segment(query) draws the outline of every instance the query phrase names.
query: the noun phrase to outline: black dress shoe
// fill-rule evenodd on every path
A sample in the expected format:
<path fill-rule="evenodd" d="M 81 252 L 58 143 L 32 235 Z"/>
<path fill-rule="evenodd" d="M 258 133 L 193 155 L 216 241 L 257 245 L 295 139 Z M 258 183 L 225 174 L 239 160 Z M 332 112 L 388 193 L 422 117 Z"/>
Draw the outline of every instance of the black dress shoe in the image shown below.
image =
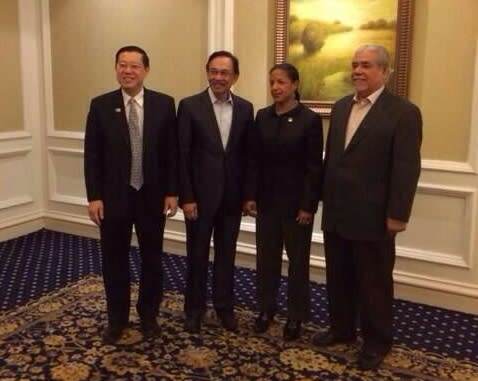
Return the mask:
<path fill-rule="evenodd" d="M 148 338 L 158 336 L 160 332 L 160 328 L 156 320 L 157 319 L 142 319 L 140 323 L 140 328 L 142 333 L 145 338 Z"/>
<path fill-rule="evenodd" d="M 105 329 L 102 334 L 102 339 L 104 344 L 113 344 L 117 342 L 121 337 L 125 327 L 120 325 L 108 325 Z"/>
<path fill-rule="evenodd" d="M 257 333 L 261 333 L 266 332 L 272 322 L 273 318 L 274 315 L 270 313 L 265 312 L 261 312 L 255 320 L 253 330 Z"/>
<path fill-rule="evenodd" d="M 194 315 L 190 316 L 186 316 L 186 318 L 184 324 L 184 329 L 188 332 L 194 334 L 196 334 L 200 332 L 201 326 L 201 320 L 200 316 Z"/>
<path fill-rule="evenodd" d="M 362 370 L 373 370 L 377 369 L 384 359 L 386 355 L 386 353 L 377 353 L 362 351 L 359 355 L 357 362 L 358 368 Z"/>
<path fill-rule="evenodd" d="M 321 347 L 333 345 L 340 343 L 350 343 L 356 340 L 356 336 L 346 336 L 338 335 L 333 332 L 329 330 L 329 331 L 325 332 L 317 333 L 312 337 L 312 343 L 316 346 Z"/>
<path fill-rule="evenodd" d="M 299 338 L 301 333 L 301 321 L 297 320 L 288 319 L 284 327 L 283 332 L 283 339 L 286 341 L 290 341 L 295 340 Z"/>
<path fill-rule="evenodd" d="M 232 312 L 226 311 L 228 312 L 223 312 L 217 313 L 218 316 L 222 326 L 225 329 L 232 332 L 237 332 L 238 330 L 238 322 L 235 317 L 233 312 L 231 311 Z"/>

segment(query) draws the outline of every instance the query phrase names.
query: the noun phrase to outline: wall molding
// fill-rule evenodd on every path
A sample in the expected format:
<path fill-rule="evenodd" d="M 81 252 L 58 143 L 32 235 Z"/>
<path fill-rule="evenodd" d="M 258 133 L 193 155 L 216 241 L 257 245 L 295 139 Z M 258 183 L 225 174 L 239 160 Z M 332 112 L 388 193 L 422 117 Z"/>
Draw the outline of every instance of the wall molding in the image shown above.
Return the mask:
<path fill-rule="evenodd" d="M 28 234 L 41 229 L 44 227 L 43 211 L 29 212 L 31 213 L 18 214 L 14 217 L 10 217 L 6 220 L 0 222 L 0 241 L 11 239 L 24 235 Z"/>
<path fill-rule="evenodd" d="M 45 215 L 44 211 L 38 210 L 40 211 L 36 211 L 27 213 L 18 214 L 3 220 L 0 224 L 0 231 L 7 228 L 14 226 L 25 224 L 31 222 L 35 220 L 43 220 Z"/>
<path fill-rule="evenodd" d="M 32 138 L 32 134 L 28 132 L 23 130 L 18 130 L 20 131 L 15 131 L 1 132 L 0 135 L 0 141 L 7 140 L 16 140 Z"/>
<path fill-rule="evenodd" d="M 471 269 L 471 265 L 469 259 L 468 261 L 461 257 L 459 257 L 445 253 L 438 252 L 432 251 L 415 249 L 404 247 L 397 247 L 397 252 L 396 256 L 400 258 L 404 258 L 415 261 L 420 262 L 425 262 L 438 264 L 462 268 Z"/>
<path fill-rule="evenodd" d="M 34 201 L 32 197 L 28 195 L 25 195 L 21 196 L 0 200 L 0 210 L 14 207 L 26 204 L 33 203 Z"/>
<path fill-rule="evenodd" d="M 462 162 L 439 160 L 424 159 L 421 161 L 422 169 L 423 170 L 437 171 L 446 172 L 457 173 L 474 174 L 478 173 L 469 162 Z M 470 146 L 470 150 L 472 149 Z"/>
<path fill-rule="evenodd" d="M 46 136 L 53 138 L 59 138 L 63 139 L 76 140 L 83 141 L 84 139 L 84 132 L 73 131 L 61 130 L 55 130 L 52 128 L 48 130 L 48 135 Z"/>
<path fill-rule="evenodd" d="M 394 271 L 394 281 L 400 284 L 417 287 L 417 288 L 430 290 L 444 292 L 450 294 L 474 298 L 478 298 L 478 285 L 463 282 L 459 282 L 448 279 L 414 274 L 402 271 Z"/>
<path fill-rule="evenodd" d="M 71 148 L 56 146 L 49 146 L 48 149 L 49 152 L 58 153 L 73 156 L 79 156 L 83 157 L 84 153 L 84 150 L 82 149 Z"/>
<path fill-rule="evenodd" d="M 82 197 L 71 196 L 59 193 L 55 191 L 51 192 L 49 200 L 52 201 L 70 205 L 81 206 L 83 207 L 88 205 L 86 198 Z"/>
<path fill-rule="evenodd" d="M 25 156 L 31 152 L 32 152 L 33 148 L 32 146 L 27 146 L 27 147 L 8 149 L 4 149 L 0 150 L 0 158 L 14 157 L 17 156 Z"/>

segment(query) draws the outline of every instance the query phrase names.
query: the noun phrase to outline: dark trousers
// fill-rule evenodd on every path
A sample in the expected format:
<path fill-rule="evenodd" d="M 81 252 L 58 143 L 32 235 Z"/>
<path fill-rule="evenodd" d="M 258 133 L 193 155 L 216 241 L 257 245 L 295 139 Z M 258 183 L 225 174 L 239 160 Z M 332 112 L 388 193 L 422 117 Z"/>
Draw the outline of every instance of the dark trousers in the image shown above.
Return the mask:
<path fill-rule="evenodd" d="M 187 274 L 184 310 L 187 316 L 200 315 L 206 311 L 208 268 L 210 243 L 212 235 L 214 240 L 214 252 L 212 294 L 214 308 L 219 312 L 228 312 L 233 310 L 234 304 L 234 264 L 236 249 L 236 244 L 240 226 L 241 214 L 230 215 L 225 212 L 221 207 L 213 217 L 202 214 L 199 208 L 199 218 L 194 221 L 186 220 L 187 243 Z"/>
<path fill-rule="evenodd" d="M 308 318 L 310 311 L 309 266 L 311 240 L 313 225 L 300 225 L 295 221 L 295 217 L 286 217 L 274 212 L 259 213 L 256 220 L 256 232 L 257 254 L 256 262 L 257 270 L 257 301 L 259 311 L 264 312 L 274 313 L 276 309 L 276 302 L 280 284 L 283 248 L 285 247 L 289 262 L 288 271 L 288 279 L 287 300 L 288 318 L 296 320 L 304 320 Z"/>
<path fill-rule="evenodd" d="M 143 191 L 137 191 L 131 188 L 128 195 L 128 200 L 123 218 L 109 218 L 107 212 L 100 228 L 102 255 L 102 268 L 107 302 L 108 320 L 110 325 L 126 325 L 129 320 L 130 298 L 130 279 L 129 256 L 133 224 L 137 234 L 141 259 L 141 269 L 138 300 L 136 305 L 138 313 L 141 319 L 154 319 L 158 314 L 163 291 L 162 250 L 165 220 L 163 216 L 157 217 L 152 215 L 144 200 Z"/>
<path fill-rule="evenodd" d="M 393 270 L 395 259 L 395 240 L 393 236 L 386 234 L 382 240 L 372 241 L 359 241 L 346 239 L 335 233 L 329 232 L 324 232 L 327 286 L 331 329 L 337 334 L 343 336 L 355 336 L 358 321 L 364 343 L 363 350 L 378 353 L 386 353 L 392 347 L 393 333 L 392 327 L 393 279 Z"/>

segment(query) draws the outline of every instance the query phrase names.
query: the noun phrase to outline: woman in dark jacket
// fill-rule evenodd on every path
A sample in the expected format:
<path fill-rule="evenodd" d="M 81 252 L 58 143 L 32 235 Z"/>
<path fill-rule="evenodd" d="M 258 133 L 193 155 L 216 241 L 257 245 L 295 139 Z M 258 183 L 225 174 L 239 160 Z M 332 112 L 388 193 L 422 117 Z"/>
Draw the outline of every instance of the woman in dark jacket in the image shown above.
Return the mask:
<path fill-rule="evenodd" d="M 323 145 L 322 122 L 320 116 L 299 102 L 299 75 L 297 69 L 291 64 L 284 63 L 273 66 L 269 73 L 270 81 L 270 90 L 274 103 L 268 107 L 259 110 L 256 116 L 254 132 L 250 142 L 251 151 L 244 209 L 244 213 L 256 217 L 257 271 L 257 301 L 259 312 L 254 325 L 255 332 L 265 332 L 272 321 L 277 308 L 276 303 L 280 282 L 283 248 L 285 247 L 289 263 L 287 302 L 288 319 L 283 332 L 284 340 L 294 340 L 300 336 L 301 322 L 308 318 L 310 310 L 309 277 L 309 263 L 314 214 L 316 213 L 320 195 Z"/>

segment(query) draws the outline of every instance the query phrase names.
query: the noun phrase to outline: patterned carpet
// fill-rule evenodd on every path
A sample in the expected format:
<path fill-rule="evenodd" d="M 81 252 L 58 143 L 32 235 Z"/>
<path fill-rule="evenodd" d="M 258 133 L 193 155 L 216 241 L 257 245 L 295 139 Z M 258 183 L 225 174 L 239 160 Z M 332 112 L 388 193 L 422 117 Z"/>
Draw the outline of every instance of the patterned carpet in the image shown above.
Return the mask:
<path fill-rule="evenodd" d="M 137 325 L 136 312 L 132 310 L 132 325 L 120 346 L 102 346 L 99 334 L 106 319 L 100 271 L 99 244 L 97 240 L 43 230 L 0 244 L 0 380 L 279 380 L 478 380 L 478 316 L 395 300 L 395 347 L 378 372 L 359 372 L 354 365 L 357 347 L 336 346 L 327 350 L 318 350 L 310 345 L 310 334 L 326 327 L 327 322 L 325 289 L 323 285 L 312 283 L 313 315 L 300 342 L 285 344 L 281 338 L 283 314 L 267 335 L 254 335 L 251 328 L 254 304 L 254 271 L 242 268 L 236 268 L 237 300 L 241 329 L 238 335 L 225 332 L 218 325 L 212 312 L 208 314 L 204 332 L 199 336 L 190 335 L 182 330 L 182 290 L 184 282 L 185 264 L 184 257 L 168 254 L 164 256 L 166 298 L 161 313 L 162 335 L 155 340 L 142 340 Z M 131 263 L 133 279 L 137 279 L 139 262 L 136 250 L 132 249 Z M 285 290 L 283 286 L 279 303 L 284 308 Z"/>
<path fill-rule="evenodd" d="M 100 380 L 323 380 L 477 380 L 478 365 L 443 357 L 430 353 L 411 350 L 402 346 L 395 346 L 378 372 L 361 372 L 354 365 L 353 360 L 356 356 L 357 347 L 338 345 L 327 350 L 318 350 L 310 346 L 310 335 L 319 328 L 311 323 L 307 324 L 302 339 L 294 343 L 284 343 L 281 337 L 282 322 L 273 325 L 267 334 L 257 335 L 252 333 L 253 312 L 246 307 L 237 308 L 241 331 L 237 334 L 226 332 L 219 326 L 213 312 L 208 313 L 201 335 L 191 335 L 182 330 L 182 295 L 175 291 L 168 291 L 162 307 L 161 318 L 162 333 L 159 338 L 144 340 L 137 325 L 138 318 L 133 307 L 131 311 L 132 324 L 117 346 L 103 345 L 100 338 L 101 326 L 97 323 L 105 319 L 105 308 L 101 276 L 90 276 L 17 309 L 5 313 L 0 320 L 0 379 L 61 380 L 69 381 Z"/>

